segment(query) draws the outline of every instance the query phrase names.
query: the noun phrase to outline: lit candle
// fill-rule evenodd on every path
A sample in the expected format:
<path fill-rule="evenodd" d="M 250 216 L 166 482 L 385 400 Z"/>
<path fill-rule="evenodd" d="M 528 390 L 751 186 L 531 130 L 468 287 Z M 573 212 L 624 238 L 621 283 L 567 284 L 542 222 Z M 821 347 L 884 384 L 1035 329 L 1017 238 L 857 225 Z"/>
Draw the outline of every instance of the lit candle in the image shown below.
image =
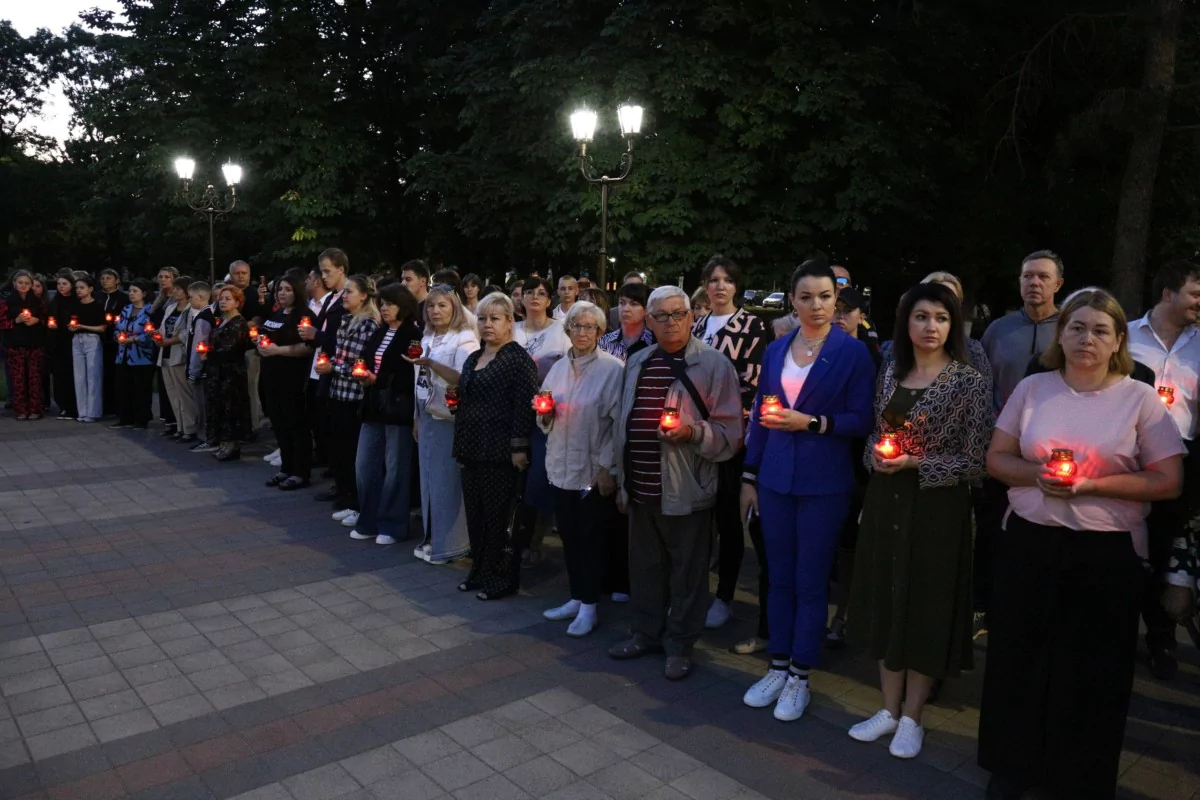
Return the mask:
<path fill-rule="evenodd" d="M 20 317 L 26 320 L 30 319 L 32 316 L 30 309 L 26 308 L 21 312 Z"/>
<path fill-rule="evenodd" d="M 1065 448 L 1057 448 L 1052 450 L 1051 460 L 1045 465 L 1053 477 L 1066 481 L 1074 477 L 1077 471 L 1077 464 L 1074 459 L 1072 450 Z"/>
<path fill-rule="evenodd" d="M 408 344 L 407 354 L 410 359 L 415 359 L 420 358 L 423 354 L 423 349 L 419 340 L 413 340 Z"/>
<path fill-rule="evenodd" d="M 660 428 L 663 430 L 672 430 L 678 428 L 681 423 L 678 409 L 673 407 L 665 407 L 662 412 L 660 420 Z"/>
<path fill-rule="evenodd" d="M 316 365 L 328 365 L 330 362 L 328 355 L 324 353 L 320 353 L 317 357 Z"/>
<path fill-rule="evenodd" d="M 162 332 L 154 331 L 152 335 L 153 342 L 160 343 L 163 341 L 163 337 Z"/>
<path fill-rule="evenodd" d="M 118 332 L 117 341 L 120 344 L 125 344 L 128 340 L 127 334 L 124 331 Z"/>
<path fill-rule="evenodd" d="M 72 315 L 69 322 L 70 326 L 78 326 L 79 324 L 78 317 L 73 315 Z"/>
<path fill-rule="evenodd" d="M 1158 386 L 1157 392 L 1160 399 L 1164 404 L 1169 407 L 1173 404 L 1175 399 L 1174 394 L 1174 388 L 1169 386 Z"/>
<path fill-rule="evenodd" d="M 761 405 L 761 414 L 778 414 L 784 409 L 777 395 L 764 395 Z"/>
<path fill-rule="evenodd" d="M 311 317 L 305 316 L 300 319 L 299 327 L 312 327 L 312 322 Z"/>
<path fill-rule="evenodd" d="M 105 321 L 108 323 L 112 323 L 114 320 L 114 316 L 110 313 L 106 313 L 105 316 Z"/>
<path fill-rule="evenodd" d="M 47 319 L 47 327 L 52 330 L 56 330 L 58 328 L 58 324 L 56 318 L 52 316 Z"/>
<path fill-rule="evenodd" d="M 272 343 L 268 336 L 264 334 L 261 334 L 257 341 L 258 346 L 263 347 L 267 347 L 272 345 Z"/>
<path fill-rule="evenodd" d="M 902 450 L 899 444 L 898 438 L 898 434 L 894 432 L 883 432 L 879 441 L 875 446 L 875 451 L 880 458 L 887 460 L 893 459 L 898 457 L 902 454 Z"/>
<path fill-rule="evenodd" d="M 352 377 L 358 378 L 367 376 L 369 373 L 365 361 L 361 360 L 356 360 L 352 370 Z"/>
<path fill-rule="evenodd" d="M 257 341 L 260 335 L 257 325 L 251 324 L 248 329 L 249 336 L 252 341 Z"/>
<path fill-rule="evenodd" d="M 144 332 L 148 333 L 152 333 L 155 331 L 155 327 L 152 322 L 147 321 L 144 326 Z"/>
<path fill-rule="evenodd" d="M 457 387 L 451 386 L 446 389 L 445 397 L 447 408 L 452 415 L 456 413 L 459 405 L 459 397 Z"/>
<path fill-rule="evenodd" d="M 540 390 L 534 398 L 534 408 L 537 413 L 543 415 L 551 413 L 555 407 L 555 402 L 551 390 Z"/>
<path fill-rule="evenodd" d="M 209 352 L 209 345 L 204 341 L 199 341 L 196 346 L 196 352 L 203 354 Z"/>

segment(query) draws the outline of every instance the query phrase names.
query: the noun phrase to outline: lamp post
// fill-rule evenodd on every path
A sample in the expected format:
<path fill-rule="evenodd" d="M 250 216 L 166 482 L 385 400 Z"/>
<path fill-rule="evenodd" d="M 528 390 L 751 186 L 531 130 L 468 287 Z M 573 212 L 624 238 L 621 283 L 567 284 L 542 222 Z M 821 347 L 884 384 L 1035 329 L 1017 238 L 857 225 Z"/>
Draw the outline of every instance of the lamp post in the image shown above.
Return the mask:
<path fill-rule="evenodd" d="M 601 239 L 598 261 L 599 280 L 602 290 L 607 290 L 607 223 L 609 190 L 611 185 L 626 180 L 632 167 L 632 152 L 635 138 L 640 132 L 644 109 L 640 106 L 627 104 L 619 107 L 617 113 L 621 134 L 626 141 L 626 149 L 621 158 L 619 175 L 595 175 L 592 161 L 587 152 L 587 145 L 593 140 L 598 120 L 597 113 L 584 108 L 576 111 L 570 117 L 573 136 L 579 144 L 579 165 L 582 176 L 590 183 L 599 184 L 601 189 Z"/>
<path fill-rule="evenodd" d="M 222 166 L 222 172 L 229 189 L 228 199 L 209 182 L 201 193 L 193 192 L 192 181 L 195 169 L 195 161 L 187 157 L 176 158 L 174 165 L 181 182 L 180 195 L 185 204 L 199 216 L 207 218 L 209 231 L 210 271 L 210 287 L 215 281 L 215 262 L 214 221 L 235 209 L 237 201 L 236 188 L 242 177 L 242 167 L 229 162 Z"/>

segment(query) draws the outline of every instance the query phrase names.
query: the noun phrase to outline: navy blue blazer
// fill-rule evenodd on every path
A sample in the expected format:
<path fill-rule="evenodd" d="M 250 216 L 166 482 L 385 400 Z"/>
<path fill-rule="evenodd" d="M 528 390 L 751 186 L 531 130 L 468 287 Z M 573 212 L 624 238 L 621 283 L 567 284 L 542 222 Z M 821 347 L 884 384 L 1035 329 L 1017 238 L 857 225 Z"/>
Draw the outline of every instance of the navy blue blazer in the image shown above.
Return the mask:
<path fill-rule="evenodd" d="M 867 436 L 872 431 L 876 373 L 874 363 L 866 345 L 835 326 L 831 330 L 792 408 L 806 414 L 821 418 L 822 433 L 769 430 L 760 424 L 759 415 L 763 395 L 777 395 L 783 404 L 787 402 L 780 380 L 786 354 L 799 330 L 771 343 L 766 351 L 747 434 L 744 479 L 781 494 L 804 495 L 840 494 L 853 491 L 856 482 L 854 468 L 858 454 L 854 452 L 853 441 Z"/>

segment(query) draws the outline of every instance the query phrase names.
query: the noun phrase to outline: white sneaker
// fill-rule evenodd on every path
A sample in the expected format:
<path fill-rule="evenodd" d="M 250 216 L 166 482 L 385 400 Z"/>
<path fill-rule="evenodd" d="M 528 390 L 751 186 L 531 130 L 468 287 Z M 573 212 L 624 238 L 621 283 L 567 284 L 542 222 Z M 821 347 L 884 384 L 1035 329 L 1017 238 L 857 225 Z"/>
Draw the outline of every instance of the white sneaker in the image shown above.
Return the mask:
<path fill-rule="evenodd" d="M 543 612 L 544 619 L 554 621 L 558 621 L 570 619 L 574 619 L 580 611 L 581 606 L 581 602 L 575 599 L 571 599 L 566 603 L 558 607 L 552 608 Z"/>
<path fill-rule="evenodd" d="M 277 459 L 281 459 L 281 452 L 279 447 L 272 452 L 262 457 L 263 461 L 269 462 L 273 461 Z"/>
<path fill-rule="evenodd" d="M 359 533 L 357 530 L 352 530 L 350 534 L 350 538 L 358 540 L 366 540 L 372 538 L 371 536 L 364 534 Z"/>
<path fill-rule="evenodd" d="M 776 702 L 780 696 L 786 683 L 788 675 L 787 670 L 772 670 L 768 671 L 766 675 L 748 689 L 743 698 L 744 703 L 750 707 L 761 708 L 769 706 Z"/>
<path fill-rule="evenodd" d="M 374 538 L 377 545 L 391 545 L 395 543 L 396 539 L 389 535 L 380 534 Z"/>
<path fill-rule="evenodd" d="M 336 521 L 342 521 L 351 514 L 354 513 L 352 509 L 347 508 L 332 513 L 331 518 Z"/>
<path fill-rule="evenodd" d="M 802 716 L 810 700 L 810 689 L 806 682 L 794 675 L 789 675 L 785 686 L 774 709 L 774 717 L 781 721 L 794 721 Z"/>
<path fill-rule="evenodd" d="M 613 592 L 611 598 L 613 603 L 626 603 L 630 601 L 630 595 L 627 593 L 623 593 Z"/>
<path fill-rule="evenodd" d="M 849 730 L 849 737 L 861 742 L 874 742 L 883 736 L 894 733 L 897 729 L 899 723 L 895 719 L 886 709 L 882 709 L 870 718 L 854 725 Z"/>
<path fill-rule="evenodd" d="M 431 543 L 425 543 L 415 548 L 413 552 L 414 557 L 421 560 L 428 561 L 432 551 L 432 547 Z"/>
<path fill-rule="evenodd" d="M 903 759 L 910 759 L 916 757 L 921 751 L 923 743 L 924 732 L 923 727 L 907 716 L 902 716 L 895 734 L 889 747 L 889 752 L 895 757 Z"/>
<path fill-rule="evenodd" d="M 586 636 L 592 632 L 598 623 L 597 608 L 595 604 L 581 604 L 577 615 L 574 620 L 569 626 L 567 630 L 567 635 L 578 638 Z"/>
<path fill-rule="evenodd" d="M 713 602 L 706 616 L 705 627 L 711 629 L 721 628 L 731 617 L 731 610 L 730 605 L 721 600 L 714 598 Z"/>
<path fill-rule="evenodd" d="M 341 519 L 341 524 L 345 527 L 354 527 L 359 519 L 359 513 L 355 511 L 352 511 Z"/>
<path fill-rule="evenodd" d="M 282 466 L 282 458 L 274 458 L 276 459 L 271 459 L 268 463 L 274 467 L 278 468 Z"/>

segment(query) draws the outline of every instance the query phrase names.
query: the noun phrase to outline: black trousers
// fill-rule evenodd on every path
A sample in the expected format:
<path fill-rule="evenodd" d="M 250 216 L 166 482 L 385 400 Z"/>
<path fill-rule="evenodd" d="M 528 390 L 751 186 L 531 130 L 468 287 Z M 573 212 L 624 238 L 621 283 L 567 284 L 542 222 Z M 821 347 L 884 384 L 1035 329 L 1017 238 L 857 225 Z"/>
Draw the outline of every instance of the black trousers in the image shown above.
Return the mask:
<path fill-rule="evenodd" d="M 986 613 L 989 609 L 991 601 L 992 569 L 991 547 L 996 537 L 1003 535 L 1001 528 L 1008 506 L 1007 485 L 991 478 L 986 478 L 981 488 L 972 488 L 972 502 L 976 523 L 973 557 L 973 611 Z"/>
<path fill-rule="evenodd" d="M 749 533 L 759 567 L 758 586 L 759 611 L 756 636 L 761 639 L 769 639 L 768 613 L 769 588 L 770 584 L 766 550 L 763 535 L 761 518 L 756 515 L 752 518 L 749 528 Z"/>
<path fill-rule="evenodd" d="M 110 338 L 111 331 L 101 338 L 101 348 L 104 367 L 102 381 L 102 413 L 106 416 L 119 414 L 120 410 L 116 380 L 118 370 L 114 368 L 119 347 L 117 343 Z"/>
<path fill-rule="evenodd" d="M 137 366 L 125 364 L 118 364 L 115 369 L 105 371 L 114 373 L 116 396 L 116 407 L 120 424 L 147 427 L 152 418 L 152 402 L 155 368 L 152 364 Z"/>
<path fill-rule="evenodd" d="M 604 519 L 601 527 L 605 544 L 605 569 L 601 585 L 601 592 L 630 595 L 629 540 L 629 520 L 627 515 L 619 512 L 614 500 L 610 500 L 610 508 Z"/>
<path fill-rule="evenodd" d="M 356 466 L 357 443 L 361 426 L 358 401 L 344 401 L 329 399 L 328 404 L 328 416 L 330 427 L 330 435 L 327 445 L 331 468 L 334 472 L 334 478 L 339 495 L 337 503 L 343 507 L 358 510 Z"/>
<path fill-rule="evenodd" d="M 265 393 L 268 403 L 266 410 L 276 437 L 282 462 L 280 472 L 305 479 L 310 477 L 313 451 L 311 431 L 306 400 L 306 384 L 310 382 L 305 371 L 295 375 L 289 375 L 273 370 L 260 375 L 260 388 L 269 383 L 271 388 Z"/>
<path fill-rule="evenodd" d="M 467 582 L 492 595 L 519 588 L 521 552 L 529 542 L 519 534 L 510 542 L 508 536 L 508 529 L 518 497 L 524 476 L 509 464 L 499 463 L 474 463 L 462 465 L 461 481 L 472 560 Z"/>
<path fill-rule="evenodd" d="M 727 603 L 732 603 L 744 556 L 744 531 L 740 514 L 741 479 L 745 452 L 743 448 L 732 459 L 719 463 L 718 488 L 714 515 L 718 540 L 717 547 L 718 583 L 715 597 Z"/>
<path fill-rule="evenodd" d="M 1176 622 L 1166 612 L 1161 599 L 1164 583 L 1162 575 L 1166 568 L 1171 548 L 1175 538 L 1184 534 L 1197 510 L 1197 495 L 1200 491 L 1200 468 L 1196 462 L 1200 449 L 1196 441 L 1185 442 L 1189 454 L 1184 460 L 1184 481 L 1183 492 L 1179 498 L 1152 504 L 1151 512 L 1147 520 L 1149 557 L 1152 569 L 1146 573 L 1142 594 L 1141 615 L 1146 627 L 1145 640 L 1149 651 L 1164 649 L 1173 652 L 1176 648 Z"/>
<path fill-rule="evenodd" d="M 50 358 L 53 377 L 53 389 L 54 399 L 59 409 L 60 413 L 64 413 L 73 418 L 78 416 L 73 370 L 73 361 L 70 340 L 57 342 L 51 351 Z"/>
<path fill-rule="evenodd" d="M 571 594 L 571 598 L 586 604 L 597 604 L 606 565 L 606 550 L 603 523 L 608 516 L 604 506 L 612 501 L 593 489 L 582 498 L 580 491 L 560 489 L 553 488 L 557 524 L 562 541 Z"/>
<path fill-rule="evenodd" d="M 1080 531 L 1037 525 L 1012 515 L 1004 532 L 993 541 L 993 578 L 988 649 L 979 731 L 979 765 L 1020 788 L 1040 787 L 1061 798 L 1112 798 L 1114 794 L 1136 659 L 1139 600 L 1144 579 L 1142 559 L 1134 552 L 1130 533 Z"/>
<path fill-rule="evenodd" d="M 159 415 L 166 425 L 173 426 L 177 424 L 173 409 L 171 405 L 169 396 L 166 389 L 166 381 L 163 376 L 161 367 L 155 370 L 157 378 L 159 405 Z"/>
<path fill-rule="evenodd" d="M 319 381 L 308 379 L 305 386 L 305 403 L 312 439 L 310 446 L 313 452 L 312 464 L 329 465 L 328 451 L 327 447 L 330 433 L 328 411 L 328 398 L 319 396 L 318 391 Z"/>

